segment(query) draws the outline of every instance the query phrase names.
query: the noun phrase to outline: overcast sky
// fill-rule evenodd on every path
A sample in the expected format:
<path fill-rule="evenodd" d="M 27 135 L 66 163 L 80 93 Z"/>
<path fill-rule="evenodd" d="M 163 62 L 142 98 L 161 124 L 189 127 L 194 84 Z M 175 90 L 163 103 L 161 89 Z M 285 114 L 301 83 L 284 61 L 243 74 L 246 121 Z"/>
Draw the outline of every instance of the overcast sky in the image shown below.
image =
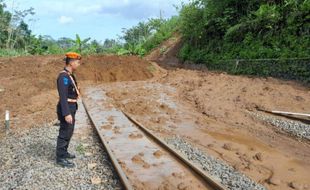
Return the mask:
<path fill-rule="evenodd" d="M 34 34 L 49 35 L 56 39 L 60 37 L 69 37 L 74 38 L 77 32 L 83 38 L 89 37 L 102 41 L 107 38 L 117 38 L 117 35 L 121 34 L 122 28 L 128 28 L 136 24 L 140 21 L 145 21 L 149 18 L 154 17 L 159 17 L 161 10 L 164 17 L 169 17 L 177 14 L 177 12 L 173 5 L 180 5 L 181 1 L 179 0 L 155 0 L 151 1 L 143 0 L 13 0 L 5 0 L 8 10 L 13 6 L 18 9 L 21 10 L 33 7 L 36 13 L 33 18 L 37 21 L 29 23 Z M 183 2 L 187 2 L 190 0 L 183 0 Z"/>

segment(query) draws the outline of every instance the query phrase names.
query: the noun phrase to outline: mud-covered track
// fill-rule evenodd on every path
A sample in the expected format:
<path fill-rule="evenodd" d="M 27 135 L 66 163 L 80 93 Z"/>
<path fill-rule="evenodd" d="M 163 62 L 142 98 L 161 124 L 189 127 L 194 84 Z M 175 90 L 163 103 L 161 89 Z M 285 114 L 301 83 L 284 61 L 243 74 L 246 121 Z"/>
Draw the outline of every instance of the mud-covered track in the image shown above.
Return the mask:
<path fill-rule="evenodd" d="M 225 189 L 221 184 L 185 158 L 146 128 L 128 114 L 114 108 L 113 105 L 107 103 L 107 98 L 102 90 L 94 88 L 89 88 L 86 92 L 86 98 L 84 98 L 83 103 L 90 119 L 111 159 L 112 163 L 120 177 L 125 189 L 157 189 L 163 187 L 170 189 L 175 188 L 189 187 L 197 189 L 216 189 L 220 190 Z"/>
<path fill-rule="evenodd" d="M 91 116 L 88 111 L 86 106 L 83 101 L 83 105 L 90 120 L 92 124 L 97 132 L 98 136 L 99 136 L 102 143 L 104 147 L 108 154 L 109 158 L 110 158 L 113 165 L 125 189 L 129 190 L 133 190 L 133 188 L 131 184 L 128 180 L 128 179 L 123 171 L 116 158 L 113 154 L 111 149 L 109 148 L 108 144 L 105 140 L 103 136 L 97 131 L 97 128 L 93 121 Z"/>
<path fill-rule="evenodd" d="M 176 157 L 187 166 L 190 168 L 198 175 L 207 183 L 212 187 L 217 190 L 225 190 L 226 188 L 217 181 L 212 178 L 212 176 L 211 176 L 202 170 L 194 164 L 191 162 L 185 157 L 175 150 L 165 142 L 158 137 L 151 131 L 149 130 L 127 113 L 123 111 L 122 111 L 125 116 L 136 125 L 149 137 L 155 140 L 158 144 L 159 145 L 164 148 Z"/>

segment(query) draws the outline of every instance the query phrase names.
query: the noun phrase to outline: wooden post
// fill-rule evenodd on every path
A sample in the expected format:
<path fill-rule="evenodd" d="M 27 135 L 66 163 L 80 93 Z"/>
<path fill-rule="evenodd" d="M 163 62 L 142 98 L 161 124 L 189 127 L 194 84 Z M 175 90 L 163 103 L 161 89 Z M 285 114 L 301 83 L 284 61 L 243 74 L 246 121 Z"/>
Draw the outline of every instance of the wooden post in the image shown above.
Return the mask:
<path fill-rule="evenodd" d="M 5 125 L 7 133 L 10 127 L 9 124 L 10 126 L 10 121 L 9 112 L 10 111 L 6 110 L 5 115 Z"/>
<path fill-rule="evenodd" d="M 234 72 L 235 74 L 239 65 L 240 60 L 238 59 L 237 59 L 235 65 Z"/>

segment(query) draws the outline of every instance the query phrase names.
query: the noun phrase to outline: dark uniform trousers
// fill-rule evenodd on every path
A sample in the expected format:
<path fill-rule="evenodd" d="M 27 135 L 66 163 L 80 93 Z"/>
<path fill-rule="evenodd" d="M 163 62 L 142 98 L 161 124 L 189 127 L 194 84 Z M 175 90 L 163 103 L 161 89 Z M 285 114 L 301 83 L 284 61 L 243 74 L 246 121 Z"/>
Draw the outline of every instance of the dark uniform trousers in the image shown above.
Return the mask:
<path fill-rule="evenodd" d="M 70 112 L 72 116 L 73 120 L 73 124 L 70 124 L 65 121 L 65 117 L 63 116 L 62 115 L 60 103 L 58 103 L 57 108 L 57 113 L 59 122 L 60 120 L 60 125 L 59 134 L 57 139 L 56 154 L 57 158 L 65 158 L 65 157 L 68 153 L 67 149 L 68 149 L 69 144 L 74 131 L 75 121 L 75 116 L 77 109 L 77 103 L 68 103 L 69 105 Z"/>

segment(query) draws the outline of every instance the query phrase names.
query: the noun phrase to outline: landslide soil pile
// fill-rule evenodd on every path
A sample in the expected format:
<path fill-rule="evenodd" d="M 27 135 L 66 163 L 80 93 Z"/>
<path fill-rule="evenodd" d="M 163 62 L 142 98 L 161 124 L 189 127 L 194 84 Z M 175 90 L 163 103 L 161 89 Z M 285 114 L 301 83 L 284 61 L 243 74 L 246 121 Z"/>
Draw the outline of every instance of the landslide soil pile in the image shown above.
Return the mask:
<path fill-rule="evenodd" d="M 56 120 L 56 115 L 55 110 L 57 102 L 58 96 L 56 89 L 56 79 L 58 74 L 64 66 L 63 55 L 52 55 L 50 56 L 32 56 L 12 58 L 0 58 L 0 115 L 4 115 L 5 110 L 9 110 L 11 114 L 11 123 L 12 128 L 38 126 L 44 123 L 50 122 Z M 79 82 L 83 83 L 84 81 L 102 83 L 107 82 L 144 80 L 153 77 L 154 66 L 150 63 L 137 57 L 99 56 L 87 56 L 83 58 L 82 65 L 76 74 Z M 2 120 L 0 125 L 2 125 Z"/>

